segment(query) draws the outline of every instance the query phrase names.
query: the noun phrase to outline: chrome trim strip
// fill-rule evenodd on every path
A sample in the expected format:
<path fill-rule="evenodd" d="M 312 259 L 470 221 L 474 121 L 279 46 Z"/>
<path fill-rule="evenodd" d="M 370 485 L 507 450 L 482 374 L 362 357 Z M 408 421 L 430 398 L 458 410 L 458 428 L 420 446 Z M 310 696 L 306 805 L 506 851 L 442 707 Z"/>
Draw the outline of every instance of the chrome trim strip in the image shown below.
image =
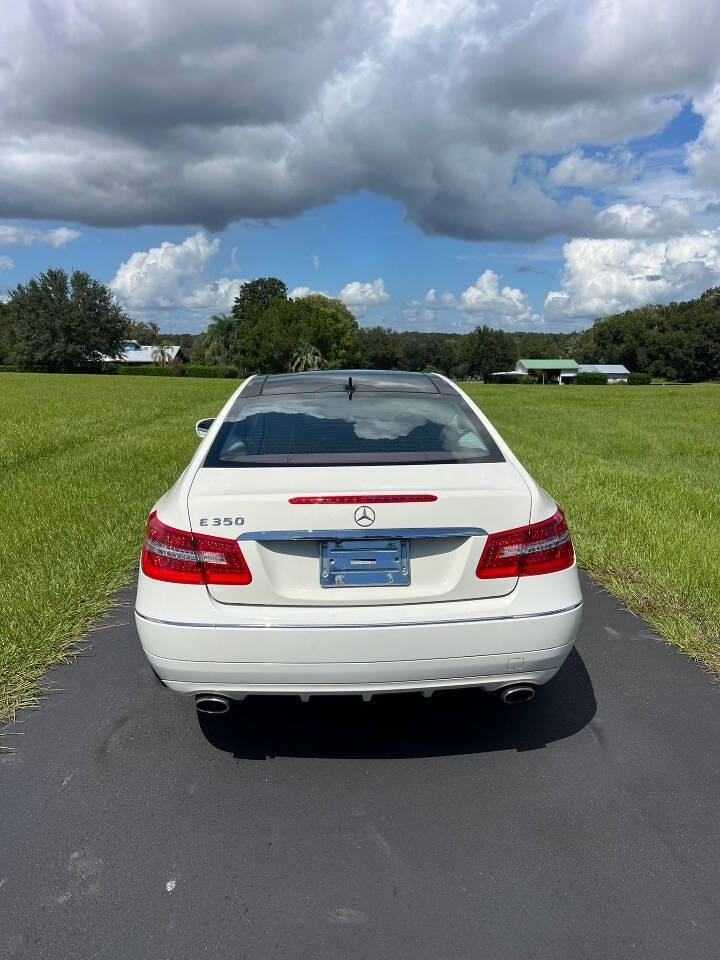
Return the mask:
<path fill-rule="evenodd" d="M 237 629 L 299 630 L 307 629 L 320 630 L 377 629 L 375 628 L 430 626 L 534 619 L 567 613 L 582 607 L 583 600 L 570 606 L 546 612 L 529 614 L 472 618 L 447 619 L 383 623 L 354 624 L 280 623 L 236 623 L 232 624 L 212 623 L 192 623 L 169 621 L 155 618 L 142 614 L 135 608 L 135 614 L 141 619 L 166 626 L 202 628 Z"/>
<path fill-rule="evenodd" d="M 478 527 L 434 527 L 430 528 L 356 528 L 352 529 L 256 531 L 240 534 L 237 541 L 265 541 L 338 540 L 395 539 L 423 539 L 427 538 L 487 536 L 487 531 Z"/>

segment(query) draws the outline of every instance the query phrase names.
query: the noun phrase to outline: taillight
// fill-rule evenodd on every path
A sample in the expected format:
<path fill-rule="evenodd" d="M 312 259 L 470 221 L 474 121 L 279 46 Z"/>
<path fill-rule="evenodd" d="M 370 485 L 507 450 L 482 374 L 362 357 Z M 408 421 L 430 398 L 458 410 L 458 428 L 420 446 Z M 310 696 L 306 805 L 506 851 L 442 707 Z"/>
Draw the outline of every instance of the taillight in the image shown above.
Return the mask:
<path fill-rule="evenodd" d="M 531 525 L 489 535 L 476 570 L 477 577 L 483 579 L 526 576 L 556 572 L 572 566 L 574 559 L 574 551 L 569 531 L 562 510 L 558 509 L 550 519 Z"/>
<path fill-rule="evenodd" d="M 202 584 L 206 583 L 246 585 L 252 581 L 250 570 L 236 540 L 191 533 L 170 527 L 162 523 L 154 511 L 148 519 L 141 560 L 142 571 L 151 578 L 178 583 Z"/>

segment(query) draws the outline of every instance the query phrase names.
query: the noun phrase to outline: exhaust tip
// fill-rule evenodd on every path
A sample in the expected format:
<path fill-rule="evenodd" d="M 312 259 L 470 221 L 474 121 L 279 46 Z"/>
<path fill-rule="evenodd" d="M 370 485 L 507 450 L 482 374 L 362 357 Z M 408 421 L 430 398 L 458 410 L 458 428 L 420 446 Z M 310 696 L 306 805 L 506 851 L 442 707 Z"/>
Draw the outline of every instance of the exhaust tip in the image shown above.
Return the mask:
<path fill-rule="evenodd" d="M 504 687 L 500 693 L 501 698 L 504 703 L 513 704 L 529 701 L 534 697 L 535 693 L 534 687 L 528 684 L 518 684 Z"/>
<path fill-rule="evenodd" d="M 196 708 L 199 713 L 215 715 L 223 714 L 228 712 L 230 708 L 230 701 L 226 697 L 216 694 L 201 694 L 196 696 Z"/>

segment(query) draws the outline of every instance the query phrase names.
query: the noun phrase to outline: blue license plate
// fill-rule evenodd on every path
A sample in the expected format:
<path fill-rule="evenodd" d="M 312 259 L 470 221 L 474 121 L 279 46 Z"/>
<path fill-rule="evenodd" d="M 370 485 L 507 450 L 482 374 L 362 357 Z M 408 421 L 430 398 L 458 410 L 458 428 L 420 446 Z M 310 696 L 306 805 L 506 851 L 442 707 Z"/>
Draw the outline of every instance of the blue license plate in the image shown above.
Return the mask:
<path fill-rule="evenodd" d="M 320 555 L 320 585 L 325 588 L 340 587 L 396 586 L 410 585 L 410 560 L 409 541 L 397 539 L 378 539 L 372 540 L 322 541 Z"/>

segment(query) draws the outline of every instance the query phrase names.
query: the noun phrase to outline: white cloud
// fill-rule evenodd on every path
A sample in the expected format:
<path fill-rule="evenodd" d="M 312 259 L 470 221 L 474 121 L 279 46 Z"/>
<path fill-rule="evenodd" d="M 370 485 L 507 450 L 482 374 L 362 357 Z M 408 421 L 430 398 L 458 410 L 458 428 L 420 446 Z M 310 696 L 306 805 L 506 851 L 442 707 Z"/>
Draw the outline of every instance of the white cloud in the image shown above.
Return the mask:
<path fill-rule="evenodd" d="M 431 325 L 436 326 L 437 322 L 437 309 L 433 302 L 426 299 L 423 303 L 418 300 L 411 300 L 408 305 L 404 308 L 402 313 L 405 326 L 414 328 Z"/>
<path fill-rule="evenodd" d="M 291 299 L 300 299 L 309 296 L 318 294 L 332 299 L 332 294 L 322 290 L 317 290 L 307 286 L 299 286 L 294 288 L 289 292 L 288 297 Z"/>
<path fill-rule="evenodd" d="M 686 198 L 663 198 L 654 207 L 648 204 L 619 202 L 610 205 L 595 217 L 596 235 L 610 237 L 623 237 L 652 238 L 671 235 L 692 228 L 693 216 L 692 206 Z"/>
<path fill-rule="evenodd" d="M 378 278 L 371 282 L 352 281 L 344 286 L 337 297 L 349 307 L 364 308 L 389 302 L 390 298 L 382 278 Z"/>
<path fill-rule="evenodd" d="M 590 319 L 654 302 L 662 302 L 676 297 L 698 295 L 703 289 L 720 283 L 720 229 L 682 235 L 666 241 L 607 239 L 573 239 L 564 246 L 565 265 L 560 290 L 548 292 L 545 302 L 545 318 L 550 321 L 568 319 Z"/>
<path fill-rule="evenodd" d="M 62 247 L 81 236 L 80 232 L 66 227 L 61 227 L 48 230 L 41 230 L 11 223 L 0 223 L 0 246 L 8 246 L 15 245 L 30 246 L 36 244 L 47 244 L 55 248 Z"/>
<path fill-rule="evenodd" d="M 314 270 L 318 270 L 320 266 L 320 261 L 318 256 L 316 255 L 312 255 L 311 259 L 313 266 Z"/>
<path fill-rule="evenodd" d="M 494 271 L 487 269 L 474 283 L 463 291 L 459 301 L 455 301 L 456 308 L 467 314 L 476 314 L 487 321 L 513 325 L 520 323 L 536 322 L 541 319 L 534 315 L 527 301 L 527 295 L 518 289 L 507 286 L 500 288 L 499 277 Z"/>
<path fill-rule="evenodd" d="M 309 286 L 299 286 L 294 288 L 290 291 L 288 295 L 290 299 L 297 299 L 306 297 L 311 295 L 317 292 L 312 290 Z"/>
<path fill-rule="evenodd" d="M 699 185 L 709 188 L 715 192 L 720 194 L 720 81 L 704 95 L 695 97 L 693 101 L 693 110 L 703 117 L 703 126 L 698 138 L 689 145 L 686 152 L 686 161 Z"/>
<path fill-rule="evenodd" d="M 369 307 L 381 305 L 389 301 L 390 297 L 385 288 L 384 281 L 381 277 L 371 282 L 352 281 L 344 286 L 337 295 L 323 290 L 318 290 L 306 285 L 297 286 L 289 292 L 288 296 L 292 299 L 297 299 L 317 294 L 342 301 L 355 315 L 360 317 L 364 315 Z"/>
<path fill-rule="evenodd" d="M 13 269 L 15 265 L 14 261 L 9 257 L 5 255 L 0 255 L 0 271 L 8 271 Z"/>
<path fill-rule="evenodd" d="M 570 153 L 565 155 L 550 171 L 548 177 L 550 183 L 556 186 L 566 186 L 590 190 L 603 189 L 613 185 L 617 185 L 619 181 L 626 178 L 634 172 L 638 172 L 637 168 L 633 169 L 633 156 L 627 151 L 623 151 L 609 157 L 598 155 L 591 156 L 576 148 Z"/>
<path fill-rule="evenodd" d="M 231 279 L 224 278 L 217 280 L 212 280 L 200 285 L 182 298 L 180 305 L 189 309 L 203 313 L 212 312 L 224 312 L 230 310 L 239 292 L 240 288 L 247 280 L 241 279 Z"/>
<path fill-rule="evenodd" d="M 55 248 L 59 248 L 76 239 L 81 235 L 79 231 L 64 227 L 60 227 L 40 233 L 40 242 L 48 243 Z"/>
<path fill-rule="evenodd" d="M 166 242 L 147 251 L 137 251 L 121 264 L 110 285 L 117 296 L 128 308 L 144 310 L 163 310 L 180 308 L 204 313 L 229 310 L 244 280 L 224 278 L 214 280 L 208 279 L 206 270 L 220 249 L 220 238 L 210 239 L 201 231 L 177 244 Z"/>
<path fill-rule="evenodd" d="M 497 327 L 511 328 L 520 325 L 542 323 L 542 318 L 533 312 L 523 291 L 506 285 L 501 288 L 499 275 L 488 268 L 458 296 L 450 292 L 444 292 L 438 297 L 436 288 L 430 288 L 422 301 L 412 299 L 402 313 L 406 324 L 429 325 L 462 329 L 484 323 Z M 452 321 L 450 311 L 455 314 L 456 319 Z"/>
<path fill-rule="evenodd" d="M 564 2 L 451 0 L 315 0 L 310 4 L 230 2 L 219 0 L 184 6 L 181 18 L 172 0 L 106 0 L 100 2 L 16 0 L 0 20 L 0 216 L 54 219 L 115 226 L 149 223 L 201 223 L 214 230 L 236 220 L 286 217 L 364 189 L 394 198 L 423 231 L 473 239 L 534 240 L 548 235 L 599 236 L 618 228 L 613 216 L 596 220 L 597 208 L 588 196 L 565 201 L 560 184 L 588 190 L 615 188 L 612 162 L 622 172 L 621 152 L 608 162 L 581 149 L 587 143 L 602 151 L 660 130 L 690 95 L 706 126 L 687 158 L 694 176 L 719 194 L 716 74 L 720 5 L 704 0 L 568 0 Z M 564 155 L 546 181 L 542 156 Z M 633 202 L 655 207 L 654 199 L 640 195 Z M 663 233 L 661 218 L 652 227 Z"/>

